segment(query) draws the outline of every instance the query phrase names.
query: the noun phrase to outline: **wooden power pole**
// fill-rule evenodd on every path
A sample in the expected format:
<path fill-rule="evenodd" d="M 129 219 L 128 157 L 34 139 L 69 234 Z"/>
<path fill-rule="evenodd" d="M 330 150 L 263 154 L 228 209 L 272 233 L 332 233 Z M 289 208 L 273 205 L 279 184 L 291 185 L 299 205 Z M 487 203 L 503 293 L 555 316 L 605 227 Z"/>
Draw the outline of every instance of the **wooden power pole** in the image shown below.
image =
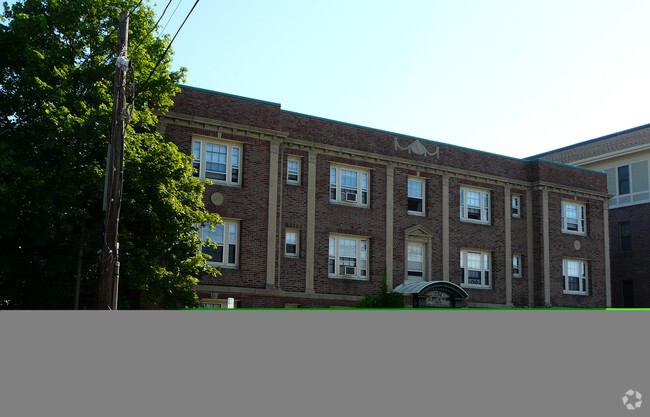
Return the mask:
<path fill-rule="evenodd" d="M 126 76 L 128 69 L 127 51 L 128 41 L 128 12 L 122 12 L 119 17 L 119 24 L 116 69 L 115 73 L 112 127 L 112 137 L 107 166 L 107 180 L 105 194 L 105 211 L 106 209 L 104 240 L 102 249 L 101 264 L 101 275 L 98 290 L 98 309 L 117 309 L 117 299 L 119 279 L 119 250 L 118 237 L 119 215 L 122 197 L 123 160 L 125 131 L 125 114 Z"/>

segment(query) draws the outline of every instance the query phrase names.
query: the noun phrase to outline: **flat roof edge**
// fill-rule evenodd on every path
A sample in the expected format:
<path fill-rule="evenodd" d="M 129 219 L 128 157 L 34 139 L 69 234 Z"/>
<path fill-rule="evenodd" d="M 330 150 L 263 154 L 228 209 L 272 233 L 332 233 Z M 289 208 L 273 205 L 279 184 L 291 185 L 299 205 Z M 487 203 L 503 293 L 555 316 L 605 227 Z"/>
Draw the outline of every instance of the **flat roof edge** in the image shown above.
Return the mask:
<path fill-rule="evenodd" d="M 635 131 L 641 130 L 645 129 L 650 128 L 650 123 L 638 126 L 632 128 L 609 134 L 592 139 L 587 140 L 553 150 L 523 158 L 525 160 L 529 160 L 538 159 L 544 156 L 561 152 L 574 148 L 588 144 L 615 137 L 621 135 L 631 133 Z"/>
<path fill-rule="evenodd" d="M 281 104 L 279 103 L 252 98 L 233 94 L 207 89 L 186 85 L 179 84 L 178 86 L 183 89 L 189 89 L 197 91 L 226 96 L 241 99 L 253 101 L 265 104 L 268 104 L 276 106 L 281 107 Z"/>
<path fill-rule="evenodd" d="M 577 169 L 582 170 L 587 172 L 598 173 L 596 174 L 607 175 L 603 172 L 573 165 L 563 163 L 555 161 L 548 160 L 541 158 L 537 158 L 535 159 L 529 160 L 525 160 L 523 161 L 532 163 L 539 162 L 543 162 L 551 164 L 565 167 L 573 169 Z"/>

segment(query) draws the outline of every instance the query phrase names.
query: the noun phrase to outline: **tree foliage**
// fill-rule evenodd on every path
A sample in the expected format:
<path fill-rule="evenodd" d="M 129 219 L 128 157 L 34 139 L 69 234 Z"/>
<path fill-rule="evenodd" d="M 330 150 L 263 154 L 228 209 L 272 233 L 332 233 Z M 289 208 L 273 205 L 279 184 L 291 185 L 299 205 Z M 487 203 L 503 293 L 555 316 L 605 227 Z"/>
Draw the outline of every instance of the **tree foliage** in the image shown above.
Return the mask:
<path fill-rule="evenodd" d="M 386 272 L 384 272 L 380 294 L 366 294 L 357 304 L 357 308 L 405 308 L 405 303 L 402 294 L 392 291 L 388 293 Z"/>
<path fill-rule="evenodd" d="M 121 307 L 137 308 L 140 292 L 150 302 L 161 307 L 173 307 L 179 304 L 194 306 L 198 303 L 193 287 L 201 275 L 217 273 L 198 250 L 197 225 L 216 225 L 220 218 L 203 210 L 203 184 L 191 176 L 191 159 L 156 133 L 157 113 L 168 109 L 186 70 L 172 71 L 169 55 L 153 70 L 171 40 L 157 35 L 153 11 L 147 3 L 134 0 L 26 0 L 4 5 L 0 26 L 0 302 L 6 308 L 72 308 L 77 264 L 82 264 L 82 307 L 93 308 L 104 219 L 102 207 L 106 154 L 111 135 L 112 100 L 116 53 L 118 16 L 123 11 L 130 11 L 128 56 L 134 69 L 128 75 L 128 99 L 134 98 L 126 137 L 124 175 L 124 198 L 121 209 L 120 230 L 121 265 L 120 294 Z"/>

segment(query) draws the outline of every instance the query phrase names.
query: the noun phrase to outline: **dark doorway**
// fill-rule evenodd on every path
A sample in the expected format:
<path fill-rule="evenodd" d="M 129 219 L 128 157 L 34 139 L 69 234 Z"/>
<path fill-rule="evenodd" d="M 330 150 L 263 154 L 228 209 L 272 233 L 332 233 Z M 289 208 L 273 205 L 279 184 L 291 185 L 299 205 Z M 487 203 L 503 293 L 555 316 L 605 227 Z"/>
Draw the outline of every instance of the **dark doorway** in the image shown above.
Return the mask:
<path fill-rule="evenodd" d="M 634 298 L 633 281 L 629 280 L 623 280 L 622 283 L 622 300 L 623 308 L 634 308 Z"/>

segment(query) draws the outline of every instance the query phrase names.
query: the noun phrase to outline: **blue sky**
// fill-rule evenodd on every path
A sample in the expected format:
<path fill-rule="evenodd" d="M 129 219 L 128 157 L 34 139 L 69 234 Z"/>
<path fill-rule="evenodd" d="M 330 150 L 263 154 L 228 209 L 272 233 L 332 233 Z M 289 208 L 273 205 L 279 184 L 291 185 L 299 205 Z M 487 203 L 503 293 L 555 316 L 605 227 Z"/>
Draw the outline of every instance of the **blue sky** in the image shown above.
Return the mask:
<path fill-rule="evenodd" d="M 414 0 L 388 1 L 204 0 L 199 3 L 174 42 L 173 68 L 188 67 L 187 85 L 279 103 L 283 109 L 520 158 L 645 124 L 650 122 L 650 2 L 630 0 L 617 1 L 549 0 L 542 1 Z M 161 23 L 172 36 L 195 2 L 191 0 L 173 0 Z M 159 0 L 155 10 L 160 15 L 168 1 Z"/>

